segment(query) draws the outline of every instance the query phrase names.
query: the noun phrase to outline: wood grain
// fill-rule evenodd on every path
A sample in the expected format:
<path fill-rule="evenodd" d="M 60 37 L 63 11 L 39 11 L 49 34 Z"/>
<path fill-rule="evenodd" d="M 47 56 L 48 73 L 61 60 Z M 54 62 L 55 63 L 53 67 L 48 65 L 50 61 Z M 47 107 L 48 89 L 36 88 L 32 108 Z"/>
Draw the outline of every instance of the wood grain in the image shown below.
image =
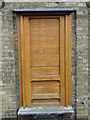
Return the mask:
<path fill-rule="evenodd" d="M 58 99 L 56 98 L 60 99 L 60 97 L 59 93 L 55 93 L 54 95 L 54 93 L 52 94 L 46 93 L 48 94 L 32 94 L 32 99 L 43 99 L 41 100 L 45 99 L 49 99 L 47 100 L 52 99 Z"/>
<path fill-rule="evenodd" d="M 48 81 L 53 80 L 51 81 L 55 80 L 59 80 L 60 82 L 60 76 L 54 75 L 49 75 L 47 76 L 32 76 L 31 81 L 42 81 L 47 80 Z"/>
<path fill-rule="evenodd" d="M 22 85 L 22 78 L 21 71 L 22 67 L 21 64 L 22 66 L 21 59 L 22 59 L 21 56 L 21 29 L 19 28 L 21 28 L 20 24 L 21 20 L 20 22 L 20 16 L 17 16 L 17 22 L 18 36 L 18 52 L 19 66 L 19 94 L 20 102 L 20 106 L 24 105 L 23 104 L 23 98 Z"/>
<path fill-rule="evenodd" d="M 53 107 L 51 106 L 55 107 L 60 105 L 60 100 L 58 99 L 53 99 L 49 100 L 51 99 L 47 100 L 48 99 L 44 100 L 32 100 L 32 106 L 39 107 L 43 106 L 42 107 L 48 106 L 49 107 Z"/>
<path fill-rule="evenodd" d="M 65 33 L 64 35 L 65 31 L 65 23 L 64 16 L 60 16 L 60 75 L 61 85 L 60 89 L 61 87 L 61 99 L 60 103 L 63 107 L 65 104 Z"/>
<path fill-rule="evenodd" d="M 26 16 L 30 19 L 59 19 L 59 16 Z"/>
<path fill-rule="evenodd" d="M 59 62 L 60 57 L 60 53 L 59 36 L 59 19 L 53 18 L 52 20 L 50 17 L 48 18 L 43 17 L 45 18 L 38 18 L 30 19 L 30 31 L 31 49 L 31 78 L 32 84 L 31 82 L 32 90 L 31 88 L 32 94 L 32 100 L 47 100 L 49 101 L 51 99 L 60 99 L 60 60 Z M 37 101 L 33 104 L 31 105 L 38 106 Z M 40 103 L 38 104 L 43 106 L 42 103 Z M 44 105 L 46 105 L 45 102 Z M 48 102 L 47 103 L 48 105 Z M 51 103 L 52 105 L 52 102 Z"/>
<path fill-rule="evenodd" d="M 45 66 L 50 67 L 59 66 L 59 23 L 58 19 L 31 19 L 30 22 L 30 30 L 31 46 L 31 66 L 37 67 L 38 66 L 47 67 Z"/>
<path fill-rule="evenodd" d="M 45 94 L 52 93 L 59 93 L 60 92 L 59 88 L 60 82 L 58 81 L 47 81 L 49 82 L 45 81 L 41 82 L 40 81 L 38 82 L 32 82 L 32 91 L 31 89 L 33 95 L 34 94 L 41 94 L 39 93 L 43 94 L 47 93 Z"/>
<path fill-rule="evenodd" d="M 36 76 L 34 75 L 39 76 L 40 74 L 40 76 L 44 75 L 42 76 L 49 75 L 59 75 L 60 74 L 59 71 L 59 67 L 31 67 L 31 72 L 32 76 Z"/>
<path fill-rule="evenodd" d="M 25 16 L 19 15 L 21 16 L 17 16 L 18 37 L 18 45 L 19 65 L 19 74 L 20 102 L 20 106 L 26 107 L 27 106 L 66 106 L 71 105 L 71 15 L 59 16 Z"/>
<path fill-rule="evenodd" d="M 71 46 L 68 46 L 69 44 L 68 32 L 69 30 L 68 19 L 68 15 L 66 15 L 65 18 L 65 34 L 66 48 L 66 106 L 68 106 L 68 96 L 69 98 L 68 94 L 68 90 L 69 78 L 68 79 L 69 75 L 69 61 L 68 63 L 69 57 L 69 47 Z"/>
<path fill-rule="evenodd" d="M 25 109 L 26 105 L 26 100 L 25 87 L 25 58 L 24 60 L 25 56 L 24 48 L 25 50 L 24 45 L 24 27 L 23 22 L 24 24 L 23 16 L 20 17 L 21 21 L 21 50 L 22 60 L 21 64 L 22 62 L 22 79 L 23 93 L 23 106 Z"/>
<path fill-rule="evenodd" d="M 68 60 L 68 67 L 67 65 L 68 69 L 67 67 L 68 74 L 67 72 L 68 76 L 67 75 L 68 79 L 68 84 L 69 82 L 68 87 L 68 101 L 70 106 L 72 103 L 72 99 L 71 94 L 72 96 L 72 91 L 71 84 L 72 86 L 71 79 L 71 13 L 68 17 L 68 25 L 69 29 L 68 34 L 68 41 L 67 50 L 68 48 L 67 55 L 68 53 L 67 57 L 68 56 L 67 60 L 68 58 L 67 62 Z"/>
<path fill-rule="evenodd" d="M 27 106 L 31 106 L 31 75 L 30 71 L 31 73 L 30 66 L 30 40 L 29 27 L 29 21 L 28 17 L 24 17 L 24 44 L 25 48 L 24 46 L 25 56 L 24 55 L 25 63 L 25 86 L 26 100 L 26 104 Z"/>

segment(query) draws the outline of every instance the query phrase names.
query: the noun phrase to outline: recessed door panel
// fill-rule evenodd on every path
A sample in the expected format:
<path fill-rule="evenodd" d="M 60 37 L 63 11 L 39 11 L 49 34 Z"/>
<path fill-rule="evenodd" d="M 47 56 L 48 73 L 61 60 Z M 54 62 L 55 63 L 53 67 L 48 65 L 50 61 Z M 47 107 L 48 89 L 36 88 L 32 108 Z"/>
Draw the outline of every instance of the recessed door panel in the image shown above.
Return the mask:
<path fill-rule="evenodd" d="M 30 19 L 30 34 L 31 50 L 31 66 L 34 67 L 59 67 L 59 49 L 60 51 L 59 46 L 60 46 L 59 43 L 59 20 L 57 19 Z"/>

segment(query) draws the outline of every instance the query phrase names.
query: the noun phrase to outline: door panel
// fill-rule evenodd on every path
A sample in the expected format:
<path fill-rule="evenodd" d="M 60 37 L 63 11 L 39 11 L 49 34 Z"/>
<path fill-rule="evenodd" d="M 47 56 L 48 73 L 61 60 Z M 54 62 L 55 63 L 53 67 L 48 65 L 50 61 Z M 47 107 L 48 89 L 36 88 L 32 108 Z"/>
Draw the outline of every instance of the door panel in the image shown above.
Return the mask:
<path fill-rule="evenodd" d="M 60 68 L 58 67 L 31 67 L 32 75 L 33 76 L 38 75 L 36 76 L 43 75 L 43 76 L 46 75 L 59 75 L 61 73 L 59 72 Z"/>
<path fill-rule="evenodd" d="M 32 82 L 32 91 L 31 89 L 33 95 L 34 94 L 38 94 L 42 93 L 40 94 L 54 93 L 59 93 L 60 92 L 59 87 L 59 83 L 60 85 L 59 81 L 42 81 L 44 82 L 38 81 L 40 82 L 36 81 L 34 82 Z"/>
<path fill-rule="evenodd" d="M 60 82 L 58 81 L 42 81 L 44 82 L 40 81 L 36 82 L 37 81 L 33 82 L 32 83 L 31 87 L 32 86 L 31 92 L 32 90 L 32 100 L 33 100 L 37 99 L 35 100 L 44 99 L 42 100 L 47 99 L 47 100 L 50 99 L 57 99 L 55 98 L 59 99 L 60 97 L 60 89 L 59 88 L 60 84 L 59 86 Z"/>
<path fill-rule="evenodd" d="M 60 102 L 60 77 L 58 77 L 59 79 L 58 79 L 59 81 L 57 81 L 56 71 L 58 74 L 58 76 L 60 76 L 60 46 L 59 41 L 60 36 L 59 29 L 59 19 L 41 19 L 37 18 L 39 19 L 30 19 L 30 42 L 31 54 L 30 52 L 31 57 L 30 62 L 31 60 L 31 81 L 33 81 L 31 84 L 31 97 L 32 101 L 31 102 L 35 101 L 34 106 L 38 101 L 39 100 L 45 100 L 49 101 L 50 104 L 52 101 L 50 101 L 52 99 L 57 100 L 55 99 L 59 99 L 59 103 Z M 44 102 L 44 104 L 39 103 L 38 106 L 40 105 L 41 106 L 43 105 L 47 106 Z M 56 76 L 56 79 L 53 77 Z M 55 80 L 53 82 L 53 78 Z M 37 71 L 34 70 L 36 69 Z M 53 107 L 53 104 L 52 105 Z"/>
<path fill-rule="evenodd" d="M 57 19 L 30 19 L 30 34 L 31 50 L 31 66 L 34 67 L 40 66 L 41 67 L 59 67 L 59 20 Z"/>
<path fill-rule="evenodd" d="M 50 99 L 52 100 L 48 99 L 49 100 L 42 99 L 44 100 L 40 99 L 42 100 L 33 100 L 31 104 L 33 107 L 38 107 L 42 106 L 42 107 L 46 106 L 50 107 L 54 106 L 52 107 L 60 106 L 60 100 L 58 99 Z"/>

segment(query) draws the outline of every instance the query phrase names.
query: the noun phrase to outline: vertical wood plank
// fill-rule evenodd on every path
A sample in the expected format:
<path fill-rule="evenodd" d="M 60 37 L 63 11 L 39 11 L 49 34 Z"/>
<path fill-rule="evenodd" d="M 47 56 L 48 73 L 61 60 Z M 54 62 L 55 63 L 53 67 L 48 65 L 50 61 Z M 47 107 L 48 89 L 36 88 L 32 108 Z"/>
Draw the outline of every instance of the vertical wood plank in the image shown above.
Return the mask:
<path fill-rule="evenodd" d="M 20 16 L 17 16 L 17 24 L 18 38 L 18 52 L 19 66 L 19 92 L 20 106 L 24 105 L 23 104 L 22 97 L 23 97 L 22 94 L 22 82 L 21 69 L 22 65 L 21 67 L 21 58 L 22 60 L 21 55 L 21 37 L 20 33 L 21 35 L 20 24 L 21 20 L 20 22 Z"/>
<path fill-rule="evenodd" d="M 70 21 L 69 20 L 72 19 L 69 17 L 69 15 L 66 15 L 65 19 L 66 18 L 65 24 L 66 23 L 66 32 L 65 32 L 66 36 L 65 36 L 66 37 L 66 106 L 68 106 L 69 103 L 70 103 L 71 100 L 70 99 L 71 99 L 71 28 L 70 27 L 71 27 L 70 23 L 69 23 Z M 70 100 L 70 101 L 69 100 Z"/>
<path fill-rule="evenodd" d="M 23 106 L 25 109 L 26 105 L 25 95 L 26 97 L 25 92 L 25 65 L 24 67 L 25 63 L 25 58 L 24 60 L 25 56 L 24 58 L 25 55 L 24 50 L 24 43 L 25 45 L 24 40 L 24 23 L 23 16 L 20 17 L 21 21 L 21 47 L 22 61 L 22 79 L 23 93 Z"/>
<path fill-rule="evenodd" d="M 65 18 L 65 34 L 66 48 L 66 106 L 68 106 L 68 72 L 69 74 L 68 67 L 69 67 L 68 64 L 68 56 L 69 58 L 68 54 L 69 56 L 68 51 L 68 29 L 69 31 L 68 26 L 68 15 L 66 15 Z"/>
<path fill-rule="evenodd" d="M 25 49 L 25 82 L 26 88 L 25 86 L 26 90 L 25 93 L 26 91 L 26 102 L 27 106 L 31 106 L 31 80 L 30 67 L 30 39 L 29 35 L 30 37 L 29 31 L 30 33 L 29 26 L 29 18 L 28 17 L 24 17 L 24 38 L 25 42 L 24 40 L 25 47 L 24 51 Z"/>
<path fill-rule="evenodd" d="M 60 94 L 61 98 L 61 105 L 64 106 L 65 104 L 65 43 L 64 32 L 65 34 L 64 25 L 64 16 L 60 16 L 60 74 L 61 88 L 61 96 Z"/>
<path fill-rule="evenodd" d="M 70 106 L 72 104 L 72 100 L 71 96 L 72 92 L 71 85 L 71 13 L 68 17 L 68 29 L 69 27 L 68 36 L 68 72 L 69 70 L 68 75 L 68 84 L 69 82 L 68 87 L 68 96 L 69 102 L 68 100 Z"/>

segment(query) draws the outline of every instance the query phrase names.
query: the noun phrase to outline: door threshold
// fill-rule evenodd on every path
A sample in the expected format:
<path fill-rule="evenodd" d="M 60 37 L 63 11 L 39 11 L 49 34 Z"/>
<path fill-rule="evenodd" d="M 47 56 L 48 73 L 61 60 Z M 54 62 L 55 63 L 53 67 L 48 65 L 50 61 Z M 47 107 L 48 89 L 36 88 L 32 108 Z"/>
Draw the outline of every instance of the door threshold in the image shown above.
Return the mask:
<path fill-rule="evenodd" d="M 27 108 L 20 107 L 19 112 L 18 110 L 18 115 L 22 116 L 27 115 L 39 115 L 48 114 L 46 115 L 53 114 L 59 114 L 57 115 L 66 114 L 73 114 L 74 112 L 73 108 L 70 106 L 66 107 L 64 106 L 61 106 L 57 107 L 25 107 Z"/>

